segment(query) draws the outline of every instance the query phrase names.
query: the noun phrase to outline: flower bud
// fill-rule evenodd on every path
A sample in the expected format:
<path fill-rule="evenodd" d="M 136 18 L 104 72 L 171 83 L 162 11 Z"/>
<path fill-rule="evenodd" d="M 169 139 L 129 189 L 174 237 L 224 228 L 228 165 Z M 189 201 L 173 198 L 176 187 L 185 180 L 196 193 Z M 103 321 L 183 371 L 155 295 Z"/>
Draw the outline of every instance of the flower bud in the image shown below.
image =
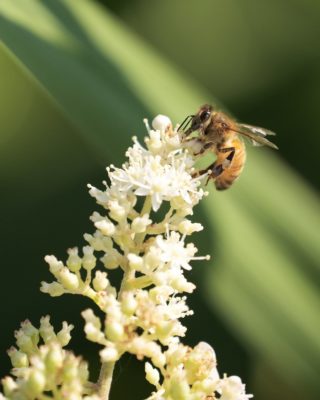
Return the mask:
<path fill-rule="evenodd" d="M 104 362 L 114 362 L 116 361 L 120 358 L 120 354 L 119 354 L 117 349 L 113 347 L 105 347 L 100 353 L 101 361 Z"/>
<path fill-rule="evenodd" d="M 29 354 L 33 353 L 35 351 L 35 347 L 33 343 L 31 338 L 29 336 L 22 334 L 16 337 L 17 340 L 16 341 L 17 345 L 21 351 L 26 353 Z"/>
<path fill-rule="evenodd" d="M 56 339 L 56 335 L 54 331 L 53 327 L 50 323 L 50 318 L 49 316 L 45 316 L 40 319 L 40 325 L 39 332 L 41 336 L 45 343 L 46 343 L 55 339 Z"/>
<path fill-rule="evenodd" d="M 11 393 L 15 391 L 18 385 L 17 384 L 13 379 L 12 377 L 8 376 L 1 380 L 1 382 L 3 386 L 5 396 L 9 396 L 8 397 L 12 394 Z"/>
<path fill-rule="evenodd" d="M 26 320 L 21 323 L 21 327 L 20 332 L 30 337 L 31 337 L 35 344 L 38 343 L 39 337 L 39 331 L 33 326 L 29 320 Z"/>
<path fill-rule="evenodd" d="M 196 287 L 193 283 L 188 282 L 184 276 L 182 275 L 178 275 L 180 276 L 177 276 L 170 282 L 172 287 L 176 290 L 181 293 L 184 292 L 188 293 L 192 293 Z"/>
<path fill-rule="evenodd" d="M 84 329 L 87 339 L 93 342 L 99 343 L 103 343 L 105 338 L 102 332 L 90 322 L 88 322 L 87 324 L 86 322 Z"/>
<path fill-rule="evenodd" d="M 97 292 L 105 290 L 108 286 L 109 285 L 109 281 L 107 277 L 107 273 L 106 272 L 96 271 L 95 276 L 92 282 L 94 288 Z"/>
<path fill-rule="evenodd" d="M 159 368 L 163 367 L 166 363 L 166 358 L 164 354 L 160 351 L 156 352 L 155 351 L 151 359 L 153 364 L 154 365 Z"/>
<path fill-rule="evenodd" d="M 145 142 L 148 148 L 151 152 L 155 154 L 159 153 L 159 152 L 163 146 L 161 139 L 160 132 L 158 131 L 150 131 L 150 137 L 145 138 Z"/>
<path fill-rule="evenodd" d="M 52 255 L 47 255 L 46 257 L 45 255 L 45 260 L 49 265 L 49 269 L 51 273 L 55 276 L 63 267 L 63 263 L 60 261 L 58 261 L 56 257 Z"/>
<path fill-rule="evenodd" d="M 142 233 L 146 231 L 147 226 L 151 224 L 152 222 L 151 218 L 150 220 L 148 214 L 146 214 L 142 217 L 138 217 L 133 220 L 131 226 L 132 231 L 135 233 Z"/>
<path fill-rule="evenodd" d="M 8 350 L 8 354 L 10 358 L 12 366 L 15 368 L 20 368 L 27 367 L 29 364 L 27 355 L 25 353 L 18 350 L 14 347 L 12 347 Z"/>
<path fill-rule="evenodd" d="M 121 302 L 121 308 L 124 313 L 129 316 L 133 315 L 137 307 L 137 302 L 132 292 L 126 292 L 125 294 L 124 292 Z"/>
<path fill-rule="evenodd" d="M 141 271 L 143 266 L 143 258 L 135 254 L 131 253 L 129 253 L 127 257 L 129 261 L 129 267 L 137 271 Z"/>
<path fill-rule="evenodd" d="M 51 345 L 47 355 L 46 356 L 45 361 L 46 369 L 50 372 L 54 372 L 59 369 L 60 369 L 63 363 L 63 351 L 61 347 L 56 343 Z"/>
<path fill-rule="evenodd" d="M 175 322 L 176 321 L 172 321 L 166 322 L 168 321 L 161 321 L 163 322 L 159 322 L 156 328 L 156 333 L 158 336 L 160 340 L 168 337 L 171 333 L 174 328 Z"/>
<path fill-rule="evenodd" d="M 148 362 L 146 362 L 145 365 L 146 380 L 150 383 L 155 386 L 158 385 L 158 384 L 160 380 L 160 376 L 159 371 L 155 368 L 153 368 L 151 364 Z"/>
<path fill-rule="evenodd" d="M 82 260 L 83 268 L 87 270 L 88 271 L 90 271 L 95 267 L 96 263 L 96 258 L 93 254 L 93 248 L 89 246 L 85 246 L 84 245 L 83 250 L 84 255 Z"/>
<path fill-rule="evenodd" d="M 109 196 L 107 192 L 103 191 L 100 190 L 94 187 L 90 184 L 86 185 L 89 189 L 89 193 L 92 197 L 96 198 L 98 204 L 100 204 L 106 208 L 107 208 L 107 203 L 109 199 Z"/>
<path fill-rule="evenodd" d="M 71 333 L 70 335 L 71 330 L 75 327 L 71 324 L 69 324 L 65 321 L 63 321 L 63 325 L 61 330 L 57 333 L 57 338 L 59 342 L 62 347 L 66 346 L 70 341 L 71 339 Z"/>
<path fill-rule="evenodd" d="M 66 263 L 70 271 L 75 272 L 80 270 L 81 266 L 81 259 L 78 254 L 78 248 L 74 247 L 76 248 L 68 249 L 68 252 L 69 256 Z"/>
<path fill-rule="evenodd" d="M 40 371 L 36 370 L 32 370 L 26 382 L 27 388 L 28 393 L 31 398 L 36 398 L 38 394 L 39 394 L 43 391 L 45 387 L 46 381 L 45 375 Z"/>
<path fill-rule="evenodd" d="M 182 400 L 189 399 L 190 397 L 190 388 L 186 380 L 182 379 L 179 377 L 173 377 L 170 383 L 171 383 L 169 391 L 170 397 L 171 398 L 177 400 Z"/>
<path fill-rule="evenodd" d="M 114 269 L 118 268 L 121 262 L 121 257 L 119 253 L 115 250 L 112 250 L 104 255 L 101 259 L 106 269 Z"/>
<path fill-rule="evenodd" d="M 120 322 L 116 321 L 107 321 L 106 328 L 106 335 L 108 339 L 114 342 L 116 342 L 122 340 L 124 335 L 124 328 L 122 324 Z"/>
<path fill-rule="evenodd" d="M 63 287 L 60 283 L 56 282 L 49 283 L 42 281 L 41 284 L 40 291 L 44 293 L 46 293 L 53 297 L 57 297 L 60 296 L 65 293 L 65 289 Z"/>
<path fill-rule="evenodd" d="M 144 261 L 147 266 L 150 270 L 152 270 L 159 266 L 159 265 L 161 261 L 161 250 L 155 247 L 156 246 L 151 246 L 149 250 L 145 256 L 144 257 Z"/>
<path fill-rule="evenodd" d="M 96 228 L 100 230 L 102 233 L 103 234 L 107 236 L 111 236 L 114 235 L 116 229 L 114 224 L 110 221 L 108 221 L 104 219 L 96 222 L 95 223 Z"/>
<path fill-rule="evenodd" d="M 100 343 L 104 343 L 105 339 L 104 335 L 101 331 L 101 323 L 100 319 L 96 316 L 94 314 L 92 310 L 88 309 L 84 311 L 83 310 L 82 315 L 85 320 L 85 325 L 84 330 L 88 339 L 94 342 Z"/>
<path fill-rule="evenodd" d="M 126 211 L 124 207 L 120 206 L 120 205 L 117 200 L 113 200 L 108 202 L 110 213 L 111 218 L 118 222 L 123 220 L 126 216 Z"/>
<path fill-rule="evenodd" d="M 79 286 L 79 279 L 77 275 L 71 272 L 70 272 L 68 268 L 64 267 L 60 272 L 58 278 L 61 283 L 67 290 L 72 290 L 70 291 L 76 290 Z"/>
<path fill-rule="evenodd" d="M 181 233 L 185 235 L 191 235 L 192 233 L 201 231 L 203 228 L 203 226 L 199 223 L 193 223 L 189 220 L 185 219 L 179 223 L 178 228 Z"/>
<path fill-rule="evenodd" d="M 156 130 L 160 130 L 158 131 L 164 132 L 172 125 L 171 120 L 166 116 L 159 114 L 154 118 L 152 122 L 152 127 Z"/>

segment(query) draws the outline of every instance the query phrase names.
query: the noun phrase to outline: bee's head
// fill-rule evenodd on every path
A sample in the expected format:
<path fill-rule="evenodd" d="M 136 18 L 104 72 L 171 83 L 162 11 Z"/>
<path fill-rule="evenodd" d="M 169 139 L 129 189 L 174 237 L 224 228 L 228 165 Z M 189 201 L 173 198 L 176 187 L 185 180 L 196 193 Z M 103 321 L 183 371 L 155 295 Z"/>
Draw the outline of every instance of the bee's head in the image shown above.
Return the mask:
<path fill-rule="evenodd" d="M 190 122 L 190 117 L 191 119 L 191 123 L 189 128 L 184 132 L 186 136 L 187 136 L 193 132 L 199 130 L 204 131 L 210 122 L 210 120 L 213 110 L 212 106 L 207 104 L 200 107 L 200 108 L 196 115 L 192 115 L 188 117 L 188 122 Z M 186 119 L 183 124 L 181 126 L 185 123 Z"/>

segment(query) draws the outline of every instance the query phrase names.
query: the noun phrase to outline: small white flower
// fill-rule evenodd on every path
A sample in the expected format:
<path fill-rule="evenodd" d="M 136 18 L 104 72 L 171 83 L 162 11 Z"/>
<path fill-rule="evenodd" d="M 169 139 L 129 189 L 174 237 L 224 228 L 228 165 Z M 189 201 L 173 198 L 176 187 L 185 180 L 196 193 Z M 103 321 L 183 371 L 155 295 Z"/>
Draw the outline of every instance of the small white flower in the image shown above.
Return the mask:
<path fill-rule="evenodd" d="M 192 243 L 186 246 L 182 237 L 176 232 L 171 232 L 167 238 L 165 238 L 162 236 L 157 236 L 156 240 L 156 244 L 161 251 L 161 261 L 168 264 L 168 268 L 175 270 L 179 269 L 181 267 L 187 270 L 191 270 L 190 262 L 194 257 L 194 256 L 197 251 L 196 247 Z"/>
<path fill-rule="evenodd" d="M 225 376 L 220 382 L 219 389 L 217 390 L 221 395 L 220 399 L 223 400 L 247 400 L 253 397 L 253 395 L 245 393 L 245 386 L 242 382 L 240 377 L 236 376 L 232 376 L 228 377 Z"/>

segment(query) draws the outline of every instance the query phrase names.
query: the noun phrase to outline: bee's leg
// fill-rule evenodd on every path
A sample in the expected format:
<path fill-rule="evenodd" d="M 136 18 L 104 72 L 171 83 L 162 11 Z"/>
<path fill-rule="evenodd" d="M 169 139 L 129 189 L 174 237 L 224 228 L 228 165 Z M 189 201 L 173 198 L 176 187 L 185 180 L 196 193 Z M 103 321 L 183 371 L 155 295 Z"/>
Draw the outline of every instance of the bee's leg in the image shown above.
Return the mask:
<path fill-rule="evenodd" d="M 214 162 L 205 169 L 200 171 L 199 170 L 199 174 L 203 174 L 210 170 L 211 170 L 210 176 L 211 178 L 215 178 L 219 176 L 231 163 L 234 157 L 235 152 L 235 148 L 233 147 L 229 147 L 227 148 L 219 148 L 218 151 L 222 153 L 226 153 L 230 152 L 230 153 L 223 162 L 218 164 L 217 161 Z"/>
<path fill-rule="evenodd" d="M 199 171 L 199 175 L 201 175 L 205 173 L 210 170 L 211 171 L 207 179 L 206 184 L 208 184 L 209 179 L 214 179 L 221 175 L 224 170 L 230 165 L 234 157 L 235 153 L 235 148 L 233 147 L 230 147 L 226 148 L 219 148 L 218 151 L 222 153 L 226 153 L 230 152 L 230 153 L 223 162 L 218 164 L 216 161 L 210 165 L 206 169 Z"/>
<path fill-rule="evenodd" d="M 212 148 L 212 143 L 207 143 L 203 144 L 203 145 L 200 151 L 196 153 L 193 154 L 196 156 L 203 154 L 207 149 L 209 149 L 211 146 Z"/>
<path fill-rule="evenodd" d="M 222 153 L 229 153 L 227 157 L 226 158 L 223 163 L 223 167 L 224 169 L 231 164 L 232 161 L 234 157 L 235 153 L 235 147 L 228 147 L 226 148 L 219 148 L 218 151 Z"/>
<path fill-rule="evenodd" d="M 210 171 L 207 177 L 206 184 L 207 185 L 210 179 L 214 179 L 218 177 L 224 170 L 224 168 L 222 164 L 216 164 L 216 162 L 214 162 L 211 164 L 206 168 L 202 170 L 196 172 L 193 176 L 194 177 L 200 176 L 205 174 L 209 171 Z"/>
<path fill-rule="evenodd" d="M 210 179 L 214 179 L 220 175 L 224 170 L 224 168 L 222 164 L 217 164 L 216 161 L 215 161 L 206 168 L 197 172 L 196 175 L 199 176 L 204 174 L 210 171 L 210 173 L 208 176 L 208 178 L 206 184 L 207 184 Z"/>

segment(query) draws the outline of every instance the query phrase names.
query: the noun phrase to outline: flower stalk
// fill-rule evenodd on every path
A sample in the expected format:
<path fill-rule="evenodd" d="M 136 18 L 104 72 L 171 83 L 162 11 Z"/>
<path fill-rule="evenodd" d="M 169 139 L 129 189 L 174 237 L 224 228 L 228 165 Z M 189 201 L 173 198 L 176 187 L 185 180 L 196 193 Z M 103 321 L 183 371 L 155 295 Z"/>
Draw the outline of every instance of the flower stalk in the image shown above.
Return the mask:
<path fill-rule="evenodd" d="M 108 400 L 112 381 L 113 373 L 115 365 L 115 362 L 103 362 L 101 368 L 100 373 L 98 381 L 98 396 L 102 399 L 100 400 L 104 399 Z"/>

